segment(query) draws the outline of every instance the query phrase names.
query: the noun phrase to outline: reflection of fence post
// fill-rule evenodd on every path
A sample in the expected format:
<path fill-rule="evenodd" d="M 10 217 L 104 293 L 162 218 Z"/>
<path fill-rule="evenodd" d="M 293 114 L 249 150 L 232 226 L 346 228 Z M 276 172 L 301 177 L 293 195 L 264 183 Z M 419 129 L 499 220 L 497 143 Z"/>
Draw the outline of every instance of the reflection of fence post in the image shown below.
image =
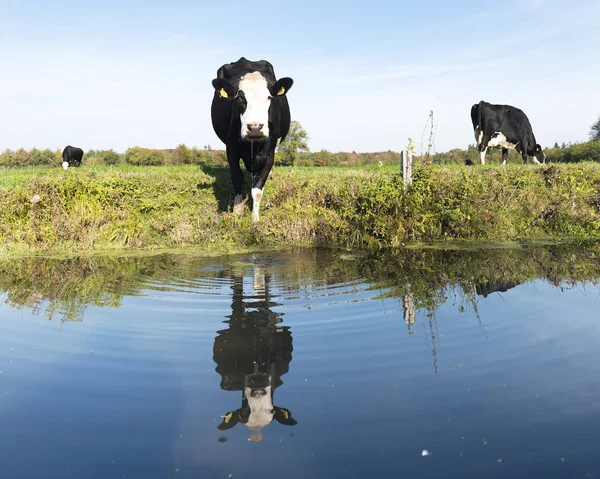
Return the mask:
<path fill-rule="evenodd" d="M 414 325 L 416 321 L 416 310 L 414 297 L 411 290 L 410 284 L 407 284 L 407 289 L 406 293 L 403 298 L 403 318 L 408 327 L 410 333 L 412 325 Z"/>
<path fill-rule="evenodd" d="M 412 182 L 412 151 L 406 149 L 401 151 L 401 157 L 402 171 L 403 181 L 405 189 L 410 189 Z"/>

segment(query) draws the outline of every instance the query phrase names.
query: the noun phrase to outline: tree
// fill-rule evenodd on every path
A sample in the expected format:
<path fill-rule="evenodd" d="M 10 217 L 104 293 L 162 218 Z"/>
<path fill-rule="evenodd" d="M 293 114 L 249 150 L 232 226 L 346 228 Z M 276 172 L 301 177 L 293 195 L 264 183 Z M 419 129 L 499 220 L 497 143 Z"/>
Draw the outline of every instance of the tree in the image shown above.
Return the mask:
<path fill-rule="evenodd" d="M 590 140 L 600 140 L 600 116 L 599 116 L 596 122 L 591 126 L 590 135 Z"/>
<path fill-rule="evenodd" d="M 296 121 L 291 121 L 290 128 L 287 137 L 279 146 L 278 151 L 281 157 L 281 164 L 289 166 L 294 166 L 297 164 L 298 158 L 300 152 L 309 152 L 309 148 L 307 142 L 309 138 L 306 131 L 302 127 L 300 123 Z"/>
<path fill-rule="evenodd" d="M 189 164 L 192 163 L 192 153 L 190 149 L 185 146 L 185 144 L 181 144 L 172 152 L 171 159 L 171 163 L 175 165 Z"/>

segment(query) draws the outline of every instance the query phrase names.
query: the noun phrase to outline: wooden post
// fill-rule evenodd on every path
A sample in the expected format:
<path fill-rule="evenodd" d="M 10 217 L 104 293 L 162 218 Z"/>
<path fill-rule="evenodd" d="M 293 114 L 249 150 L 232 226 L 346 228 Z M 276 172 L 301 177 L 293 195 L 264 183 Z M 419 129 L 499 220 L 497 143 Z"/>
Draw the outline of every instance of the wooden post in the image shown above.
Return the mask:
<path fill-rule="evenodd" d="M 401 156 L 402 170 L 403 180 L 405 188 L 410 189 L 412 182 L 412 151 L 408 150 L 404 150 L 401 152 Z"/>

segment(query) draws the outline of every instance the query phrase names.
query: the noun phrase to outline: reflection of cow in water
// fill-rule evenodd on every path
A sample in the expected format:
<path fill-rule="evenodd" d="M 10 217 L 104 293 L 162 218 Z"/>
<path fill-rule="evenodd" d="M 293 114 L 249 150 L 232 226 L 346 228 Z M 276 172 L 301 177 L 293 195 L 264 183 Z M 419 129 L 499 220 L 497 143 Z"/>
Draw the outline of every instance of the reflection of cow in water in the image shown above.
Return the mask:
<path fill-rule="evenodd" d="M 229 317 L 227 329 L 219 331 L 214 343 L 213 358 L 217 365 L 216 370 L 221 376 L 221 388 L 230 391 L 242 391 L 242 407 L 226 414 L 218 429 L 223 430 L 230 429 L 240 422 L 253 431 L 259 431 L 274 420 L 285 425 L 295 425 L 296 423 L 289 410 L 273 405 L 274 390 L 283 383 L 280 377 L 288 372 L 293 350 L 291 333 L 288 327 L 277 326 L 281 321 L 282 314 L 273 312 L 271 308 L 278 305 L 270 301 L 269 288 L 270 277 L 265 275 L 264 282 L 257 287 L 257 278 L 255 274 L 255 295 L 245 297 L 243 293 L 244 280 L 242 276 L 234 278 L 233 288 L 232 313 Z M 250 439 L 259 440 L 263 437 L 257 434 Z"/>
<path fill-rule="evenodd" d="M 476 284 L 475 286 L 476 290 L 476 294 L 484 297 L 484 298 L 493 293 L 498 292 L 506 292 L 520 284 L 519 282 L 509 282 L 502 280 L 491 280 L 484 283 Z"/>

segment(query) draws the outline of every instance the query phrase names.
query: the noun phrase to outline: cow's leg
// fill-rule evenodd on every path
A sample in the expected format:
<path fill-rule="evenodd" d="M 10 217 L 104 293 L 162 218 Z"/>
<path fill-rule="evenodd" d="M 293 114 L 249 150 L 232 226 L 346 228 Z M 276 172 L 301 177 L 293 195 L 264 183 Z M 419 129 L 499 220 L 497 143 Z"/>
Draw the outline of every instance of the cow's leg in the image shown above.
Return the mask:
<path fill-rule="evenodd" d="M 480 154 L 481 164 L 484 165 L 485 163 L 485 158 L 487 150 L 487 146 L 485 147 L 481 146 L 480 149 Z"/>
<path fill-rule="evenodd" d="M 481 131 L 478 138 L 478 150 L 480 154 L 481 164 L 484 165 L 485 163 L 485 158 L 488 147 L 489 138 L 488 138 L 484 135 L 483 131 Z"/>
<path fill-rule="evenodd" d="M 508 149 L 504 148 L 502 150 L 502 165 L 505 165 L 507 161 L 508 157 Z"/>
<path fill-rule="evenodd" d="M 274 163 L 274 149 L 268 152 L 264 164 L 262 164 L 258 173 L 253 179 L 253 183 L 251 192 L 253 201 L 253 207 L 252 218 L 254 222 L 259 221 L 259 209 L 263 194 L 264 186 Z"/>
<path fill-rule="evenodd" d="M 231 178 L 235 193 L 234 206 L 233 210 L 235 214 L 242 214 L 244 209 L 242 194 L 243 182 L 244 182 L 243 175 L 240 165 L 240 157 L 236 147 L 231 147 L 227 146 L 226 150 L 228 162 L 229 163 Z"/>

